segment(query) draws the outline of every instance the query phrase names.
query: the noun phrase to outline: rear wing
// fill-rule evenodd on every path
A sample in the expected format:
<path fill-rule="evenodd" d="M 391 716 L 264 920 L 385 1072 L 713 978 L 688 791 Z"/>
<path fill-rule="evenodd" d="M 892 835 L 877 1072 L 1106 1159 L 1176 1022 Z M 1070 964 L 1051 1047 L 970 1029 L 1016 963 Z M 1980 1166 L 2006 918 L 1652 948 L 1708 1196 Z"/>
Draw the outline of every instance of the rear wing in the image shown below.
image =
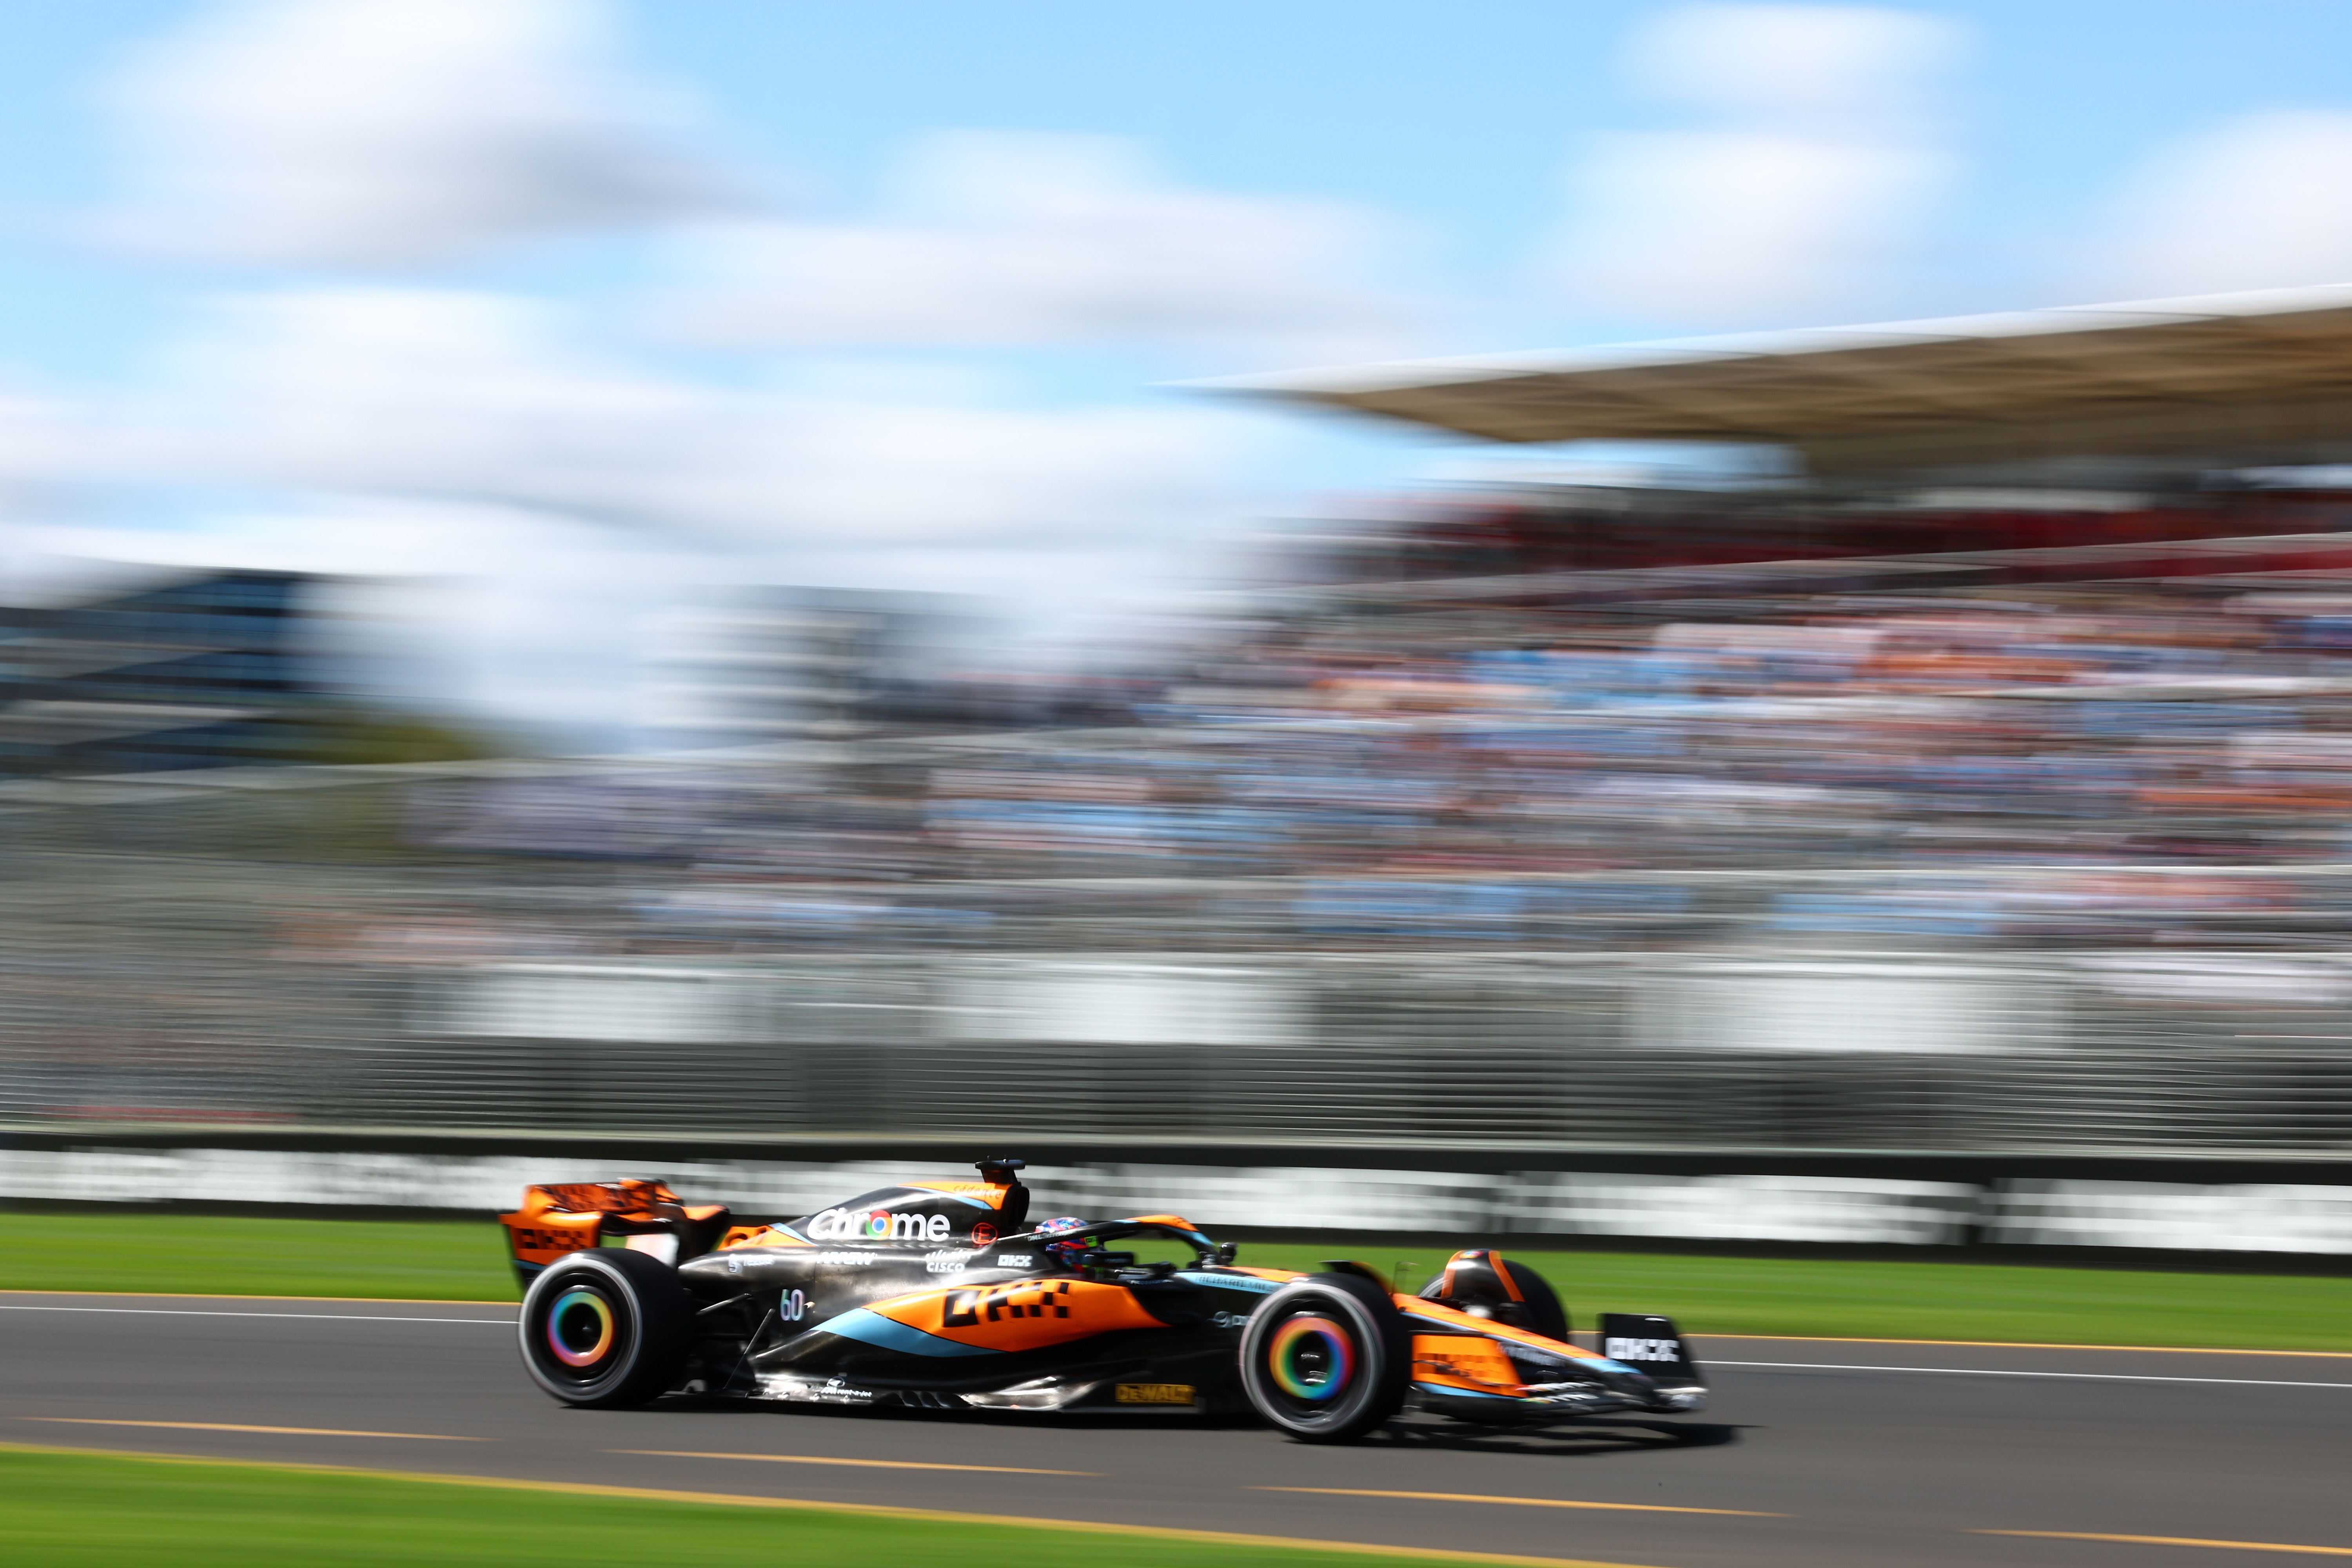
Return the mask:
<path fill-rule="evenodd" d="M 551 1184 L 527 1187 L 520 1209 L 499 1215 L 518 1278 L 526 1289 L 541 1270 L 572 1252 L 602 1246 L 609 1237 L 625 1237 L 625 1245 L 674 1265 L 710 1251 L 730 1229 L 732 1215 L 724 1205 L 688 1205 L 659 1179 L 625 1179 L 605 1183 Z"/>

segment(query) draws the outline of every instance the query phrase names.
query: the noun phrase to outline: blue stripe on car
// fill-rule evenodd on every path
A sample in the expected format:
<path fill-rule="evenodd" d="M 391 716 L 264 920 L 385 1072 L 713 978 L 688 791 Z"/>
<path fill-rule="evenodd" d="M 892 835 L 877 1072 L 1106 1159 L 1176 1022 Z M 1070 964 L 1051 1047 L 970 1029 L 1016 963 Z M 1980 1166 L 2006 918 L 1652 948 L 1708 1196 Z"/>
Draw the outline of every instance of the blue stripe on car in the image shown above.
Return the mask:
<path fill-rule="evenodd" d="M 1279 1283 L 1253 1276 L 1219 1274 L 1202 1271 L 1180 1271 L 1176 1277 L 1195 1284 L 1259 1293 L 1270 1293 L 1281 1288 Z"/>
<path fill-rule="evenodd" d="M 1424 1392 L 1449 1396 L 1507 1399 L 1517 1397 L 1513 1395 L 1499 1394 L 1446 1385 L 1438 1385 L 1426 1383 L 1416 1383 L 1413 1386 Z"/>
<path fill-rule="evenodd" d="M 865 1309 L 856 1309 L 821 1324 L 824 1331 L 905 1352 L 937 1357 L 952 1357 L 1003 1353 L 988 1348 L 964 1344 L 925 1332 Z"/>

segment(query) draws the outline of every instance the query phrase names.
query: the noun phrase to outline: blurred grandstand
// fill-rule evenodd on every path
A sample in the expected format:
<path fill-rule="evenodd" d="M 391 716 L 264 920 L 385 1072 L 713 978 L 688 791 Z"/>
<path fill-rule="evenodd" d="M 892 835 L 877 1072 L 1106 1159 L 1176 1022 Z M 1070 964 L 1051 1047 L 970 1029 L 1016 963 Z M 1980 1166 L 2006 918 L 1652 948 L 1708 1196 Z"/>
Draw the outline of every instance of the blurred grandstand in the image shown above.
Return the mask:
<path fill-rule="evenodd" d="M 0 616 L 0 774 L 161 772 L 192 767 L 303 760 L 300 718 L 324 700 L 299 647 L 300 606 L 310 580 L 297 574 L 241 571 L 185 576 L 61 605 L 11 606 Z"/>
<path fill-rule="evenodd" d="M 1206 598 L 1180 653 L 1018 709 L 850 702 L 837 684 L 775 721 L 759 745 L 616 759 L 88 773 L 8 783 L 0 1113 L 21 1137 L 632 1137 L 835 1147 L 1023 1138 L 1061 1149 L 1344 1151 L 1427 1165 L 1483 1152 L 1561 1171 L 1629 1161 L 1920 1156 L 2309 1162 L 2352 1152 L 2352 288 L 1561 356 L 1255 379 L 1247 391 L 1360 408 L 1494 438 L 1765 442 L 1801 460 L 1790 477 L 1677 488 L 1528 477 L 1376 502 L 1268 545 L 1253 585 Z"/>

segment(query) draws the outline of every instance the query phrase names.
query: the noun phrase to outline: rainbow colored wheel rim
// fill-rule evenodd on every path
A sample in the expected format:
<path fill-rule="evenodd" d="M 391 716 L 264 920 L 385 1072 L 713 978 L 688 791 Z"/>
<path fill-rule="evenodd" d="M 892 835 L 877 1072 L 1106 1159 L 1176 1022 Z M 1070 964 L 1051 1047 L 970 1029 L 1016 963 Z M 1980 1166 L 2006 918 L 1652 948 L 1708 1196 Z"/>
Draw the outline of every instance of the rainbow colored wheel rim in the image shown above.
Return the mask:
<path fill-rule="evenodd" d="M 574 1368 L 588 1368 L 596 1364 L 610 1352 L 615 1338 L 614 1318 L 611 1306 L 599 1292 L 576 1285 L 561 1294 L 549 1310 L 545 1325 L 546 1339 L 551 1352 L 562 1363 Z"/>
<path fill-rule="evenodd" d="M 1356 1353 L 1351 1338 L 1345 1327 L 1327 1317 L 1303 1314 L 1285 1321 L 1274 1331 L 1267 1346 L 1266 1357 L 1276 1381 L 1287 1394 L 1301 1401 L 1318 1402 L 1333 1398 L 1351 1384 Z"/>

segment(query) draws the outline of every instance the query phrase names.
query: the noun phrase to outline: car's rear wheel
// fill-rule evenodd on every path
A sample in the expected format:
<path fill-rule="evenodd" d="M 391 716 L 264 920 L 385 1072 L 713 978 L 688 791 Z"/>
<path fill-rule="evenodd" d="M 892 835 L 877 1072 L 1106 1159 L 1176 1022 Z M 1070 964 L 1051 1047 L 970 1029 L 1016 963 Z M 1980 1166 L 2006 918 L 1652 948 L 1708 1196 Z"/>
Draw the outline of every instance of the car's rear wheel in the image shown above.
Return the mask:
<path fill-rule="evenodd" d="M 677 1380 L 694 1345 L 695 1329 L 691 1300 L 673 1268 L 646 1254 L 615 1247 L 575 1253 L 543 1270 L 527 1291 L 519 1324 L 522 1359 L 534 1384 L 556 1399 L 578 1406 L 608 1407 L 641 1405 L 667 1391 Z"/>
<path fill-rule="evenodd" d="M 1410 1336 L 1395 1306 L 1376 1285 L 1353 1276 L 1331 1274 L 1295 1281 L 1265 1298 L 1244 1330 L 1240 1349 L 1240 1382 L 1253 1406 L 1270 1423 L 1302 1442 L 1341 1442 L 1360 1436 L 1383 1422 L 1401 1406 L 1410 1375 Z"/>

